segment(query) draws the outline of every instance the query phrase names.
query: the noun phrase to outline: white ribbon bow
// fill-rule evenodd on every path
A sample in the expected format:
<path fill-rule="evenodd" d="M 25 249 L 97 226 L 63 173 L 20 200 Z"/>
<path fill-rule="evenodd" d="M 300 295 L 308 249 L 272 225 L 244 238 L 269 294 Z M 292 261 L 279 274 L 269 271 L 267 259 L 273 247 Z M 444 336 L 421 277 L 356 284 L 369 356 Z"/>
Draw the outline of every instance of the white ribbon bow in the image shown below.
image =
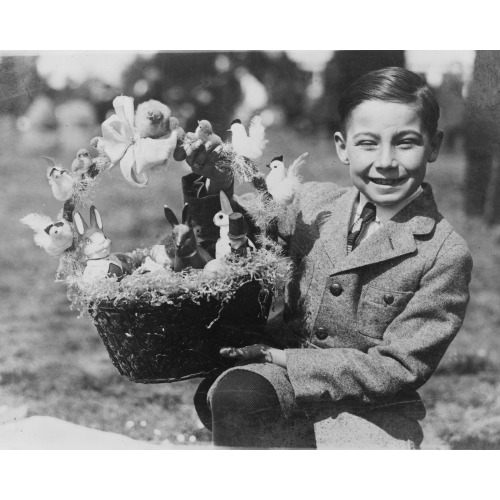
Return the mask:
<path fill-rule="evenodd" d="M 113 104 L 116 113 L 102 123 L 102 132 L 105 152 L 109 157 L 113 166 L 119 163 L 124 178 L 132 185 L 138 187 L 145 187 L 148 182 L 147 170 L 154 166 L 166 163 L 177 145 L 177 131 L 173 131 L 167 139 L 138 138 L 134 126 L 134 109 L 133 98 L 125 96 L 119 96 L 114 99 Z"/>

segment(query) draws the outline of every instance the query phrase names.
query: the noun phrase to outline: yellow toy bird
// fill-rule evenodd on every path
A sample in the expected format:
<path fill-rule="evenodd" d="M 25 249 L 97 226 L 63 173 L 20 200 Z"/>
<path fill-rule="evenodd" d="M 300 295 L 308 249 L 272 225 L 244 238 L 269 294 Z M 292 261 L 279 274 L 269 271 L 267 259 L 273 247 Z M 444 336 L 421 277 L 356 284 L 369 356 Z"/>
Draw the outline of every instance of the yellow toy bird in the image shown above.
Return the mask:
<path fill-rule="evenodd" d="M 47 179 L 55 198 L 59 201 L 65 201 L 69 199 L 73 192 L 73 188 L 75 183 L 74 179 L 68 170 L 57 164 L 55 162 L 52 158 L 42 157 L 47 161 L 49 165 L 46 172 Z"/>
<path fill-rule="evenodd" d="M 77 153 L 75 158 L 72 163 L 71 170 L 76 174 L 83 175 L 89 173 L 93 169 L 94 165 L 94 161 L 90 155 L 87 149 L 80 149 Z"/>
<path fill-rule="evenodd" d="M 104 145 L 104 141 L 102 137 L 98 136 L 92 138 L 90 142 L 91 146 L 95 149 L 96 149 L 99 155 L 102 156 L 107 156 L 105 152 Z"/>
<path fill-rule="evenodd" d="M 222 139 L 218 135 L 214 133 L 211 123 L 207 120 L 198 121 L 198 126 L 195 132 L 196 136 L 205 143 L 209 143 L 217 146 L 222 144 Z"/>
<path fill-rule="evenodd" d="M 152 138 L 154 139 L 166 136 L 170 133 L 175 122 L 171 122 L 171 111 L 169 107 L 162 103 L 156 100 L 149 100 L 138 105 L 135 116 L 135 127 L 140 138 Z"/>

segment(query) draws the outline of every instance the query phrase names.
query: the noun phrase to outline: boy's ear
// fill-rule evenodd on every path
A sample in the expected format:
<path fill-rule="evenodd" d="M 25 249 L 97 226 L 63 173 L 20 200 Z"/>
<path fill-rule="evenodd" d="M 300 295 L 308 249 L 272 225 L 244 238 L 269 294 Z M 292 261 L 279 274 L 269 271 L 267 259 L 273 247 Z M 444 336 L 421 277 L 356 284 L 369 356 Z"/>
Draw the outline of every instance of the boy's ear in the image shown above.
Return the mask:
<path fill-rule="evenodd" d="M 347 154 L 346 142 L 341 132 L 336 132 L 334 136 L 337 154 L 342 163 L 349 165 L 349 160 Z"/>
<path fill-rule="evenodd" d="M 431 163 L 435 161 L 438 157 L 443 140 L 444 136 L 444 134 L 443 130 L 439 129 L 436 132 L 436 133 L 432 139 L 431 140 L 431 147 L 429 155 L 428 162 Z"/>

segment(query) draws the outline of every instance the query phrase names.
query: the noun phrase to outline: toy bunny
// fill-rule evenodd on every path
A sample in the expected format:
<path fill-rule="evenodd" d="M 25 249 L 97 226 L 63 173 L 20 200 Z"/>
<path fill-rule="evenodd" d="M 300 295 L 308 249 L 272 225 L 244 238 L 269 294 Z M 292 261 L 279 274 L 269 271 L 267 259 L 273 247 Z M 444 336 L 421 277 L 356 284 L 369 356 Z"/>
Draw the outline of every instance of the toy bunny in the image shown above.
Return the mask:
<path fill-rule="evenodd" d="M 178 272 L 185 268 L 190 267 L 197 269 L 202 269 L 208 261 L 213 259 L 209 253 L 197 244 L 197 240 L 193 229 L 189 224 L 189 205 L 185 203 L 182 213 L 182 222 L 180 225 L 173 211 L 169 207 L 164 206 L 165 217 L 172 227 L 172 235 L 174 239 L 175 247 L 175 257 L 173 269 Z"/>
<path fill-rule="evenodd" d="M 87 259 L 86 266 L 83 276 L 85 281 L 91 281 L 109 276 L 114 276 L 121 277 L 124 273 L 124 264 L 115 254 L 111 254 L 111 241 L 103 234 L 103 226 L 101 217 L 95 206 L 90 206 L 90 226 L 88 226 L 80 214 L 76 210 L 73 214 L 73 219 L 76 230 L 83 242 L 83 252 Z"/>
<path fill-rule="evenodd" d="M 213 220 L 214 224 L 220 228 L 220 237 L 216 243 L 216 259 L 220 259 L 231 252 L 230 241 L 228 236 L 229 226 L 229 217 L 233 212 L 230 202 L 226 194 L 222 191 L 220 191 L 220 198 L 221 210 L 214 215 Z"/>

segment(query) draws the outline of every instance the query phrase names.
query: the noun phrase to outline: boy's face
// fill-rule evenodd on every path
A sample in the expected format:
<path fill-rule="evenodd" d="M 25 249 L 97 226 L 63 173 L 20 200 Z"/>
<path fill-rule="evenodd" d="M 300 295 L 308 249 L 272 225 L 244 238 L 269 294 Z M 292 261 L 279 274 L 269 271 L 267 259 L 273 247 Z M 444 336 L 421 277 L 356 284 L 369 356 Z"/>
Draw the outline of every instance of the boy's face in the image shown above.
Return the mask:
<path fill-rule="evenodd" d="M 346 125 L 345 138 L 339 131 L 335 135 L 337 152 L 341 161 L 350 166 L 350 175 L 354 186 L 376 205 L 383 206 L 395 205 L 412 195 L 424 181 L 427 163 L 435 161 L 444 135 L 440 129 L 432 139 L 425 129 L 416 107 L 411 105 L 374 100 L 370 100 L 362 103 L 353 109 Z"/>

